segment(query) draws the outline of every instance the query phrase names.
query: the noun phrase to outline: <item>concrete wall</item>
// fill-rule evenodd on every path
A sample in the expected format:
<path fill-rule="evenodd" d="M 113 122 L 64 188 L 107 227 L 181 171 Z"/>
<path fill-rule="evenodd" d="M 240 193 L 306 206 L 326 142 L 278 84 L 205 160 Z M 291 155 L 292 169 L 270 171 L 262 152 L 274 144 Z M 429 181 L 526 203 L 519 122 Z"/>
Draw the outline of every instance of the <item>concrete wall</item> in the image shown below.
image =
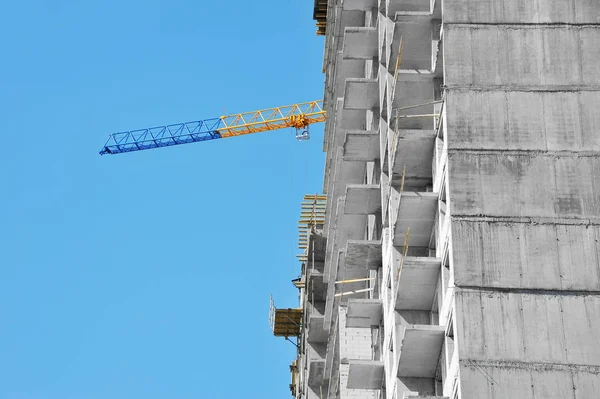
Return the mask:
<path fill-rule="evenodd" d="M 451 216 L 451 266 L 455 284 L 454 311 L 456 345 L 460 361 L 460 390 L 462 398 L 600 398 L 600 141 L 598 104 L 600 96 L 600 2 L 593 0 L 534 0 L 528 1 L 444 0 L 443 7 L 446 102 L 445 123 L 448 154 L 448 210 Z"/>
<path fill-rule="evenodd" d="M 535 23 L 565 23 L 592 24 L 600 22 L 600 14 L 598 14 L 598 0 L 541 0 L 519 1 L 473 0 L 444 0 L 443 15 L 445 23 Z"/>
<path fill-rule="evenodd" d="M 454 249 L 454 274 L 455 284 L 461 286 L 474 286 L 531 289 L 586 291 L 600 292 L 600 226 L 520 223 L 494 222 L 480 222 L 468 220 L 453 220 L 452 225 L 452 237 Z"/>

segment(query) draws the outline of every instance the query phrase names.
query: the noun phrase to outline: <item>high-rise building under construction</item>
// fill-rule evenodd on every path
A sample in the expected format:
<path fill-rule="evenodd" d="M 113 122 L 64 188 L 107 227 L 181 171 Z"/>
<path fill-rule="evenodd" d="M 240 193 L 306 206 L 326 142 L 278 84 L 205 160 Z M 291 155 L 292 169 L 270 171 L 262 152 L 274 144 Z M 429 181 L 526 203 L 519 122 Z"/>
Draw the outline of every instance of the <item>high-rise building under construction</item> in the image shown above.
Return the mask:
<path fill-rule="evenodd" d="M 324 144 L 326 159 L 323 196 L 306 197 L 303 214 L 306 229 L 301 278 L 295 281 L 300 293 L 301 309 L 274 311 L 272 322 L 281 335 L 298 336 L 298 357 L 292 365 L 292 394 L 298 399 L 401 399 L 409 397 L 480 399 L 491 398 L 600 399 L 600 111 L 600 1 L 588 0 L 315 0 L 314 12 L 318 33 L 325 36 L 324 64 L 326 122 Z"/>

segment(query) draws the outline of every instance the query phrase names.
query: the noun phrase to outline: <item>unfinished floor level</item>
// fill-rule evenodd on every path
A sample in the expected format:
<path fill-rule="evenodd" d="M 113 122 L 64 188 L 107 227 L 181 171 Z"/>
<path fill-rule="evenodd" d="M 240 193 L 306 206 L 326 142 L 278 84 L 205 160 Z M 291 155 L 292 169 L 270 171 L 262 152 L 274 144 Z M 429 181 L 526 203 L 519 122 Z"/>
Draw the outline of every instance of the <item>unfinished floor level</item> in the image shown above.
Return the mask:
<path fill-rule="evenodd" d="M 463 399 L 600 399 L 600 129 L 600 3 L 596 0 L 314 0 L 318 34 L 325 35 L 324 71 L 326 75 L 324 100 L 327 116 L 325 137 L 326 165 L 323 191 L 327 198 L 323 222 L 310 228 L 299 287 L 303 310 L 292 394 L 298 399 L 401 399 L 409 397 Z"/>

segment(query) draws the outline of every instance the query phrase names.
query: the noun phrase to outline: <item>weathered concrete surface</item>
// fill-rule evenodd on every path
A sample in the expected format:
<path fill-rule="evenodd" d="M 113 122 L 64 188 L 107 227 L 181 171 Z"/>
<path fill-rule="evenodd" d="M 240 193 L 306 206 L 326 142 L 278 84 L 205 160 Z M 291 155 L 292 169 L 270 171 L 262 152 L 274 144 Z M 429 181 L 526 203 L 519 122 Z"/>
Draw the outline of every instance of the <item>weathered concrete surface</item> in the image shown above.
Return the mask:
<path fill-rule="evenodd" d="M 359 360 L 353 360 L 349 362 L 349 372 L 347 386 L 348 389 L 380 389 L 383 385 L 384 379 L 383 375 L 384 367 L 383 362 L 379 361 Z"/>
<path fill-rule="evenodd" d="M 375 0 L 345 0 L 342 2 L 342 6 L 344 10 L 360 10 L 362 11 L 369 10 L 377 6 L 377 1 Z"/>
<path fill-rule="evenodd" d="M 328 340 L 328 332 L 324 328 L 324 316 L 315 316 L 309 318 L 309 322 L 307 327 L 307 342 L 311 343 L 315 342 L 320 343 L 326 343 Z"/>
<path fill-rule="evenodd" d="M 347 304 L 346 327 L 351 328 L 369 328 L 373 326 L 377 326 L 380 324 L 382 315 L 382 299 L 358 299 L 350 298 Z"/>
<path fill-rule="evenodd" d="M 449 191 L 453 215 L 474 215 L 561 218 L 584 218 L 600 221 L 600 156 L 546 154 L 496 153 L 471 153 L 462 151 L 449 153 L 449 183 L 451 187 Z"/>
<path fill-rule="evenodd" d="M 479 362 L 463 361 L 460 368 L 461 382 L 461 394 L 466 398 L 507 398 L 532 399 L 583 399 L 600 397 L 600 378 L 597 370 L 586 368 L 579 370 L 572 370 L 546 364 L 539 364 L 529 368 L 524 368 L 522 364 L 512 363 L 497 364 L 493 366 Z"/>
<path fill-rule="evenodd" d="M 372 240 L 348 240 L 346 248 L 346 267 L 349 269 L 373 269 L 375 270 L 381 267 L 382 261 L 382 257 L 381 240 L 374 241 Z"/>
<path fill-rule="evenodd" d="M 346 82 L 344 100 L 344 108 L 350 110 L 370 110 L 377 107 L 379 103 L 379 93 L 377 79 L 355 78 L 348 78 Z"/>
<path fill-rule="evenodd" d="M 425 1 L 421 0 L 387 0 L 387 11 L 388 15 L 393 16 L 399 12 L 421 12 L 425 13 L 431 11 L 430 5 L 432 3 L 428 0 Z"/>
<path fill-rule="evenodd" d="M 397 41 L 392 43 L 392 59 L 396 59 L 399 46 L 400 36 L 403 40 L 402 63 L 401 65 L 402 69 L 432 70 L 432 25 L 430 17 L 400 16 L 396 18 L 394 35 Z"/>
<path fill-rule="evenodd" d="M 409 130 L 403 129 L 398 131 L 398 136 L 393 139 L 391 147 L 393 152 L 392 163 L 392 168 L 395 176 L 394 183 L 400 184 L 405 167 L 406 169 L 406 174 L 404 178 L 405 187 L 411 187 L 424 189 L 432 180 L 432 166 L 431 157 L 433 153 L 435 141 L 435 132 L 432 130 Z"/>
<path fill-rule="evenodd" d="M 597 130 L 600 125 L 600 113 L 596 110 L 600 102 L 600 91 L 548 92 L 504 91 L 450 91 L 447 95 L 447 127 L 452 133 L 448 138 L 448 149 L 496 149 L 542 151 L 578 151 L 586 153 L 600 151 L 600 135 Z"/>
<path fill-rule="evenodd" d="M 586 291 L 600 292 L 600 226 L 551 224 L 481 222 L 466 220 L 453 220 L 452 225 L 452 242 L 455 249 L 453 263 L 458 266 L 454 269 L 455 284 L 459 286 L 475 286 L 509 288 Z"/>
<path fill-rule="evenodd" d="M 377 49 L 378 33 L 376 28 L 366 27 L 349 27 L 345 29 L 344 34 L 343 55 L 345 59 L 371 59 L 377 55 L 378 47 Z"/>
<path fill-rule="evenodd" d="M 600 22 L 600 3 L 595 0 L 535 0 L 514 2 L 510 1 L 482 0 L 444 0 L 444 23 L 455 23 L 545 23 L 595 24 Z"/>
<path fill-rule="evenodd" d="M 345 85 L 346 79 L 351 78 L 359 78 L 364 76 L 364 60 L 358 59 L 350 59 L 344 58 L 344 55 L 342 51 L 337 52 L 337 63 L 335 89 L 336 93 L 343 93 Z"/>
<path fill-rule="evenodd" d="M 418 310 L 431 311 L 435 295 L 441 267 L 441 260 L 436 258 L 416 257 L 406 257 L 400 270 L 395 308 L 398 310 Z"/>
<path fill-rule="evenodd" d="M 379 159 L 380 155 L 380 138 L 378 132 L 374 131 L 348 131 L 346 134 L 346 139 L 344 143 L 344 152 L 343 156 L 345 161 L 373 161 Z"/>
<path fill-rule="evenodd" d="M 397 378 L 396 398 L 404 398 L 406 394 L 410 395 L 417 391 L 420 395 L 429 395 L 433 396 L 435 392 L 435 384 L 433 378 L 422 378 L 402 377 Z"/>
<path fill-rule="evenodd" d="M 398 377 L 404 377 L 433 378 L 439 361 L 443 340 L 445 330 L 443 326 L 431 326 L 415 325 L 413 326 L 403 326 L 399 327 L 401 345 L 398 370 Z"/>
<path fill-rule="evenodd" d="M 600 56 L 600 48 L 593 45 L 600 40 L 600 27 L 559 26 L 546 26 L 542 27 L 528 26 L 449 25 L 445 29 L 445 84 L 449 87 L 494 87 L 499 86 L 528 89 L 572 89 L 583 85 L 600 86 L 600 70 L 597 62 Z"/>
<path fill-rule="evenodd" d="M 431 238 L 431 234 L 434 223 L 438 197 L 438 193 L 424 192 L 417 193 L 413 192 L 403 192 L 401 195 L 400 203 L 396 220 L 392 220 L 394 229 L 394 246 L 400 246 L 404 244 L 405 234 L 410 228 L 408 239 L 408 245 L 416 247 L 424 247 L 428 246 Z"/>
<path fill-rule="evenodd" d="M 553 293 L 521 293 L 484 291 L 458 290 L 455 294 L 459 358 L 491 362 L 495 361 L 533 363 L 546 363 L 564 365 L 575 369 L 584 366 L 600 367 L 600 347 L 599 343 L 600 319 L 600 295 L 557 295 Z"/>
<path fill-rule="evenodd" d="M 374 214 L 381 210 L 381 205 L 380 186 L 371 184 L 350 184 L 346 186 L 344 210 L 346 215 L 365 215 Z"/>
<path fill-rule="evenodd" d="M 460 389 L 462 398 L 583 398 L 600 396 L 600 202 L 600 118 L 597 108 L 600 96 L 600 47 L 600 24 L 600 2 L 593 0 L 534 0 L 525 2 L 480 0 L 444 0 L 444 30 L 445 138 L 448 150 L 447 167 L 447 210 L 451 216 L 450 252 L 454 294 L 454 331 L 460 367 Z"/>

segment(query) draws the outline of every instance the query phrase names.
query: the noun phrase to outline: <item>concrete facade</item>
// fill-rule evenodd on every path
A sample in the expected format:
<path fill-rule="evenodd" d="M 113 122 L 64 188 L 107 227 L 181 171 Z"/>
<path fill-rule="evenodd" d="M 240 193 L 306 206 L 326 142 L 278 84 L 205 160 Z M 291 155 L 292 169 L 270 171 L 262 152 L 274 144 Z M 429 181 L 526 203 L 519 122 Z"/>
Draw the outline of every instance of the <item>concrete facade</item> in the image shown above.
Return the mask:
<path fill-rule="evenodd" d="M 600 130 L 600 1 L 592 0 L 328 0 L 325 51 L 326 164 L 323 190 L 328 198 L 324 225 L 310 234 L 301 292 L 305 320 L 299 342 L 298 379 L 292 393 L 299 399 L 503 398 L 600 399 Z"/>

